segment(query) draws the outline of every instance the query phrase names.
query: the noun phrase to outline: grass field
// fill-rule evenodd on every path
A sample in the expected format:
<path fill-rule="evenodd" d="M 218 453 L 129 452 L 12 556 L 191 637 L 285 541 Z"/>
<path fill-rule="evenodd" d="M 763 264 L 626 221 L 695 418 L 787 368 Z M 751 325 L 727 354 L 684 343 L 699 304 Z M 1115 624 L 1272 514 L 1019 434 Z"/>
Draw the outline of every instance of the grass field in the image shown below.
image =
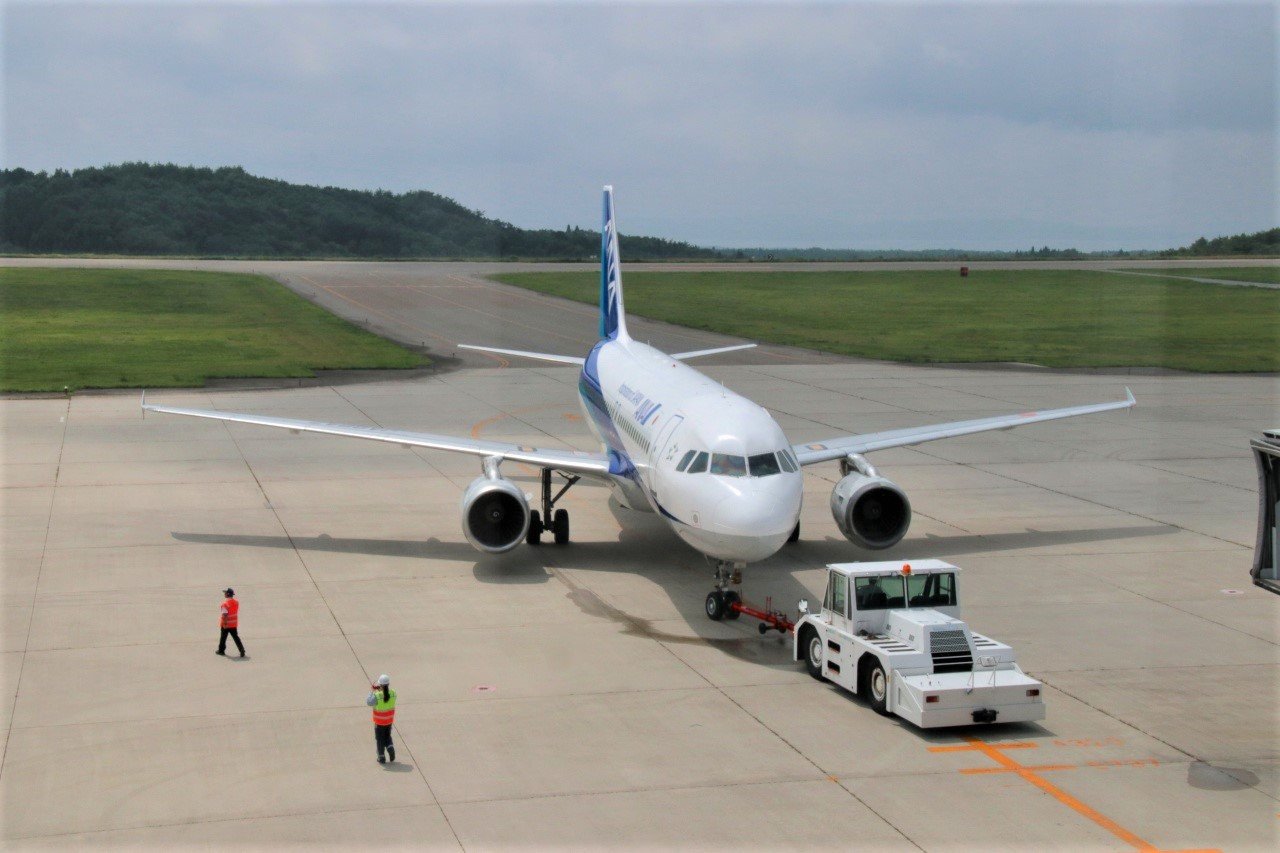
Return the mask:
<path fill-rule="evenodd" d="M 1166 268 L 1134 268 L 1127 271 L 1147 273 L 1156 273 L 1176 277 L 1186 277 L 1280 284 L 1280 266 L 1267 266 L 1265 267 L 1217 267 L 1195 268 L 1182 267 Z"/>
<path fill-rule="evenodd" d="M 307 377 L 319 369 L 358 368 L 410 368 L 425 363 L 423 356 L 364 331 L 303 300 L 275 281 L 255 275 L 173 271 L 0 268 L 0 391 L 30 391 L 122 387 L 202 386 L 211 377 Z"/>
<path fill-rule="evenodd" d="M 1073 270 L 978 271 L 963 279 L 950 271 L 838 272 L 624 273 L 626 310 L 647 317 L 759 341 L 799 346 L 848 355 L 907 362 L 1024 362 L 1056 367 L 1159 367 L 1206 372 L 1280 372 L 1280 291 L 1207 285 L 1173 278 L 1152 278 Z M 599 275 L 591 273 L 531 273 L 494 276 L 500 281 L 588 303 L 598 302 Z"/>

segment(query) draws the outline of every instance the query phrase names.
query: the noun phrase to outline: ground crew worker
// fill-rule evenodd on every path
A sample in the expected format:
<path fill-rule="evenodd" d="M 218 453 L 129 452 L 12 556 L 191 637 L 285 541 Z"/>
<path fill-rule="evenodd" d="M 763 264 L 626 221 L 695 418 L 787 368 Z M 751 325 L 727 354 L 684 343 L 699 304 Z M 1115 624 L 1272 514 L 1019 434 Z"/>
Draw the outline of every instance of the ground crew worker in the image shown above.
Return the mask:
<path fill-rule="evenodd" d="M 373 707 L 372 716 L 375 729 L 375 739 L 378 763 L 385 763 L 387 759 L 383 756 L 384 749 L 391 763 L 395 763 L 395 749 L 391 735 L 396 703 L 396 692 L 389 687 L 389 676 L 383 673 L 371 687 L 371 691 L 366 699 L 366 705 Z"/>
<path fill-rule="evenodd" d="M 220 610 L 220 621 L 221 633 L 219 645 L 215 654 L 225 656 L 227 639 L 229 635 L 234 641 L 238 649 L 240 658 L 245 658 L 245 649 L 238 635 L 238 615 L 239 603 L 234 597 L 234 591 L 231 587 L 223 590 L 224 598 Z"/>

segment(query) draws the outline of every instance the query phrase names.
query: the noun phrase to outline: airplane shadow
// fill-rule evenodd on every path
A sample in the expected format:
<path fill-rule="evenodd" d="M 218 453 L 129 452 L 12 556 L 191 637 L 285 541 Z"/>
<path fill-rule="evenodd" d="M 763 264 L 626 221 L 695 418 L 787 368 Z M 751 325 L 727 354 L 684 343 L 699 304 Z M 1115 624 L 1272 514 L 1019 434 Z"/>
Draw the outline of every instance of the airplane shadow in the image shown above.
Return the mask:
<path fill-rule="evenodd" d="M 794 668 L 790 637 L 773 632 L 760 636 L 754 619 L 710 624 L 703 609 L 705 595 L 712 589 L 712 568 L 703 556 L 675 537 L 663 522 L 653 515 L 625 509 L 610 498 L 609 507 L 620 527 L 614 540 L 574 541 L 565 547 L 546 543 L 536 547 L 523 546 L 504 555 L 480 555 L 465 541 L 340 538 L 322 534 L 311 537 L 172 532 L 173 538 L 185 542 L 262 547 L 401 558 L 472 561 L 475 580 L 492 584 L 536 584 L 558 578 L 568 589 L 567 596 L 584 614 L 618 623 L 623 633 L 674 645 L 711 645 L 732 656 L 771 668 Z M 775 557 L 747 567 L 743 597 L 759 607 L 770 600 L 773 607 L 790 614 L 799 599 L 820 597 L 821 591 L 806 587 L 797 576 L 832 562 L 891 559 L 952 558 L 966 554 L 1011 551 L 1170 534 L 1178 528 L 1158 524 L 1057 531 L 1028 530 L 980 535 L 932 536 L 902 542 L 887 553 L 864 550 L 836 536 L 801 541 L 783 548 Z M 582 574 L 621 573 L 643 577 L 661 588 L 692 633 L 677 633 L 654 626 L 654 620 L 635 615 L 579 582 Z"/>

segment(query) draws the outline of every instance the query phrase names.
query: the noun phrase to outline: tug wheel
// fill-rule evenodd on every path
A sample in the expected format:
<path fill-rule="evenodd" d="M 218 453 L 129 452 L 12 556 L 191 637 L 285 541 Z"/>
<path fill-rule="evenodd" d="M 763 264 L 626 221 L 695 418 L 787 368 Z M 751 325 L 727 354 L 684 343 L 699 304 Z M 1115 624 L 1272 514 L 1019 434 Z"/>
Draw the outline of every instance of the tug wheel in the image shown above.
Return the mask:
<path fill-rule="evenodd" d="M 810 676 L 818 680 L 823 680 L 822 672 L 824 652 L 824 643 L 817 631 L 811 628 L 807 628 L 802 641 L 802 645 L 805 650 L 805 660 L 806 670 Z"/>
<path fill-rule="evenodd" d="M 879 714 L 884 715 L 888 714 L 887 706 L 888 680 L 883 666 L 879 661 L 875 661 L 868 669 L 864 681 L 864 696 L 873 709 Z"/>

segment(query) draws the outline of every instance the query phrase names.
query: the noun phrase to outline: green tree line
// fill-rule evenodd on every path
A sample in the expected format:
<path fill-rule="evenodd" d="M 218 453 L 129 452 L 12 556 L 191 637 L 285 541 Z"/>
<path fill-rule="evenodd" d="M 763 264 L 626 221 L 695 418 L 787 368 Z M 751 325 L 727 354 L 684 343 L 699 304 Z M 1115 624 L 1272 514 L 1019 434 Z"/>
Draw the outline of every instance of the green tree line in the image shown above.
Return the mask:
<path fill-rule="evenodd" d="M 1175 250 L 1170 254 L 1197 256 L 1249 255 L 1273 256 L 1280 255 L 1280 227 L 1253 233 L 1225 236 L 1209 239 L 1201 237 L 1188 246 Z"/>
<path fill-rule="evenodd" d="M 0 253 L 22 253 L 379 258 L 593 260 L 599 256 L 599 234 L 594 228 L 522 229 L 428 191 L 397 193 L 299 185 L 250 175 L 242 167 L 204 168 L 166 164 L 127 163 L 118 165 L 46 173 L 17 168 L 0 171 Z M 717 249 L 650 237 L 620 236 L 621 247 L 626 260 L 704 259 L 755 260 L 928 260 L 1150 258 L 1245 255 L 1280 256 L 1280 227 L 1251 234 L 1199 239 L 1178 249 L 1092 252 L 1044 247 L 1007 252 L 946 249 L 921 251 L 775 248 Z"/>
<path fill-rule="evenodd" d="M 279 257 L 595 259 L 600 255 L 600 232 L 578 228 L 529 230 L 487 217 L 441 195 L 426 191 L 397 193 L 299 185 L 253 176 L 240 167 L 210 168 L 140 163 L 44 173 L 17 168 L 0 171 L 0 251 L 11 253 L 60 253 Z M 721 253 L 682 242 L 647 237 L 619 236 L 624 256 L 631 260 L 719 258 Z"/>

